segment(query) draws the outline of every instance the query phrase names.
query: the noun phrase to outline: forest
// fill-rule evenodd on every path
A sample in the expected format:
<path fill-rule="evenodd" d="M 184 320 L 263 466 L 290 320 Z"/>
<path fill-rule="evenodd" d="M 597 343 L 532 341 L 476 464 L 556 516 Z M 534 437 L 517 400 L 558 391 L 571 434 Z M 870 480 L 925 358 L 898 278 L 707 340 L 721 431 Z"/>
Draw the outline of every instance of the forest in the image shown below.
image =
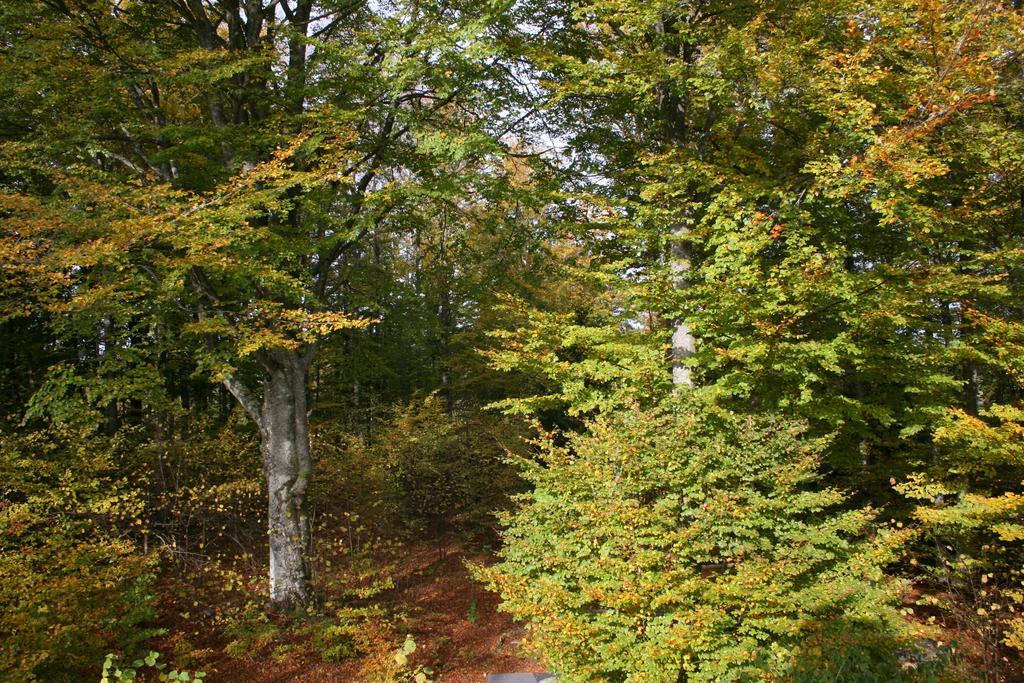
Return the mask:
<path fill-rule="evenodd" d="M 1010 0 L 0 0 L 0 682 L 161 681 L 483 683 L 490 674 L 550 672 L 561 683 L 1024 681 L 1024 3 Z"/>

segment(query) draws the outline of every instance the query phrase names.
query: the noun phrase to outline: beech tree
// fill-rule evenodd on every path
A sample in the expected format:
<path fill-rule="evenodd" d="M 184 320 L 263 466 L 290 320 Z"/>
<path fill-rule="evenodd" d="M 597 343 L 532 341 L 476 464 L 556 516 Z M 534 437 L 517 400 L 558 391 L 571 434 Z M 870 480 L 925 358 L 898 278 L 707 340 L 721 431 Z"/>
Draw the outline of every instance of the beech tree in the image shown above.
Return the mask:
<path fill-rule="evenodd" d="M 918 578 L 942 594 L 1005 577 L 1002 601 L 983 588 L 969 612 L 1004 630 L 992 640 L 1020 644 L 1017 608 L 1019 574 L 1005 563 L 1019 537 L 1020 487 L 1005 440 L 1020 424 L 1021 387 L 1013 358 L 1020 341 L 1021 16 L 1019 3 L 957 2 L 916 4 L 883 1 L 806 3 L 632 2 L 573 2 L 561 6 L 564 29 L 530 52 L 558 101 L 569 152 L 582 172 L 565 191 L 582 210 L 576 231 L 588 266 L 575 274 L 601 294 L 575 317 L 532 311 L 495 361 L 545 379 L 544 391 L 503 406 L 536 414 L 553 404 L 575 414 L 615 413 L 661 402 L 667 390 L 651 369 L 673 367 L 676 384 L 693 383 L 692 400 L 707 398 L 755 418 L 776 414 L 807 419 L 811 434 L 831 434 L 822 462 L 830 483 L 856 490 L 859 499 L 909 516 L 937 548 Z M 512 610 L 539 628 L 585 616 L 592 606 L 556 604 L 562 567 L 533 562 L 538 538 L 564 533 L 543 505 L 568 507 L 577 501 L 572 460 L 552 460 L 567 478 L 548 488 L 556 473 L 536 477 L 546 486 L 511 523 L 502 586 Z M 580 591 L 630 579 L 624 573 L 581 578 Z M 645 473 L 655 478 L 676 457 L 667 445 Z M 565 646 L 542 634 L 543 647 L 553 657 L 565 656 Z M 586 676 L 584 654 L 566 666 Z M 905 495 L 921 503 L 910 515 Z M 602 421 L 577 427 L 605 430 Z"/>
<path fill-rule="evenodd" d="M 402 232 L 431 207 L 464 203 L 486 187 L 502 189 L 501 138 L 512 130 L 497 117 L 479 117 L 481 105 L 513 107 L 516 93 L 503 88 L 494 38 L 506 28 L 499 3 L 314 2 L 310 0 L 118 2 L 46 0 L 7 10 L 10 45 L 4 56 L 5 121 L 16 144 L 4 146 L 10 164 L 5 201 L 11 243 L 42 247 L 63 291 L 56 320 L 68 334 L 77 326 L 103 328 L 108 397 L 132 394 L 145 368 L 170 347 L 190 353 L 203 371 L 226 388 L 259 428 L 269 500 L 270 600 L 281 608 L 310 603 L 309 526 L 304 502 L 312 470 L 308 424 L 308 373 L 322 339 L 333 332 L 370 325 L 374 311 L 339 309 L 349 267 L 367 236 Z M 47 397 L 67 395 L 77 371 L 68 365 L 50 370 L 51 381 L 36 402 L 44 412 Z"/>
<path fill-rule="evenodd" d="M 534 490 L 521 496 L 518 512 L 508 517 L 501 563 L 477 571 L 503 597 L 503 608 L 528 623 L 532 646 L 568 681 L 731 681 L 775 679 L 821 681 L 856 675 L 868 680 L 906 680 L 893 653 L 900 646 L 911 648 L 915 630 L 902 620 L 895 602 L 901 586 L 880 571 L 905 541 L 905 531 L 865 538 L 874 514 L 864 510 L 843 510 L 844 494 L 823 484 L 817 471 L 823 443 L 804 438 L 802 425 L 765 416 L 754 418 L 710 407 L 687 396 L 656 409 L 610 412 L 589 423 L 587 433 L 572 435 L 559 446 L 550 434 L 541 434 L 539 460 L 522 460 Z"/>

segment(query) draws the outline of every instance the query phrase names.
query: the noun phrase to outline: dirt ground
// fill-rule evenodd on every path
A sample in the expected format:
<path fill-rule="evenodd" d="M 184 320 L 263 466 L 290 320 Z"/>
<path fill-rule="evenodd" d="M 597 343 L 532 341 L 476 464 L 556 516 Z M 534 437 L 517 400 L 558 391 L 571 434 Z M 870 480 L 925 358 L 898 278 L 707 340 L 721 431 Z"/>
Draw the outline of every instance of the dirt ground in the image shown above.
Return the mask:
<path fill-rule="evenodd" d="M 300 629 L 286 628 L 287 618 L 272 643 L 231 657 L 225 650 L 229 640 L 208 622 L 207 628 L 190 620 L 179 610 L 219 604 L 213 580 L 201 594 L 181 595 L 182 587 L 190 592 L 195 584 L 177 582 L 177 597 L 164 606 L 162 622 L 170 633 L 150 644 L 174 663 L 175 635 L 185 635 L 193 654 L 187 668 L 207 671 L 206 683 L 359 683 L 370 680 L 364 673 L 375 656 L 390 660 L 405 634 L 412 635 L 417 647 L 411 662 L 429 667 L 434 683 L 483 683 L 489 673 L 545 671 L 545 665 L 522 654 L 523 628 L 497 610 L 498 596 L 483 589 L 471 576 L 466 563 L 489 564 L 494 558 L 453 538 L 442 543 L 424 542 L 395 546 L 380 556 L 367 557 L 374 575 L 362 578 L 341 560 L 332 565 L 331 577 L 339 587 L 386 577 L 394 582 L 365 601 L 393 617 L 398 626 L 389 631 L 382 651 L 340 663 L 323 662 L 322 652 Z M 971 630 L 958 629 L 954 623 L 938 624 L 958 646 L 951 664 L 953 680 L 979 680 L 977 673 L 991 670 L 993 662 L 984 660 L 985 649 Z M 1024 681 L 1018 657 L 1000 663 L 1000 674 L 982 675 L 985 681 Z M 923 622 L 940 615 L 938 611 L 916 605 L 921 593 L 917 588 L 905 595 L 905 605 L 916 609 L 912 618 Z M 249 590 L 263 584 L 262 567 L 254 563 L 248 572 Z M 288 648 L 284 656 L 275 656 L 274 649 Z M 176 591 L 165 585 L 165 595 Z"/>
<path fill-rule="evenodd" d="M 438 683 L 484 683 L 487 674 L 519 671 L 532 672 L 543 671 L 545 666 L 520 654 L 523 630 L 505 614 L 497 611 L 498 596 L 484 590 L 471 577 L 465 565 L 466 560 L 485 564 L 491 558 L 479 553 L 468 555 L 460 543 L 451 540 L 441 547 L 434 543 L 417 544 L 407 548 L 391 575 L 396 586 L 373 599 L 376 604 L 407 614 L 406 629 L 417 644 L 414 662 L 432 668 L 432 679 Z M 232 682 L 259 683 L 343 683 L 366 680 L 360 673 L 365 662 L 354 660 L 339 664 L 325 663 L 310 647 L 296 647 L 293 657 L 274 658 L 263 652 L 254 656 L 230 657 L 223 652 L 223 643 L 209 643 L 201 665 L 207 672 L 207 683 Z"/>

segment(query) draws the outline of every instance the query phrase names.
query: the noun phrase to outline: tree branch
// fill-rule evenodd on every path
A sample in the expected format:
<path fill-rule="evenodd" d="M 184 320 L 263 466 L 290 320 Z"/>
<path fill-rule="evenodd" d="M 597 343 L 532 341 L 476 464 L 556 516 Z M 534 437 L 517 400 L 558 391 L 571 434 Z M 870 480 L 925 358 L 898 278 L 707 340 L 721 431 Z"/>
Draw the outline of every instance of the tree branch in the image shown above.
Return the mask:
<path fill-rule="evenodd" d="M 259 404 L 244 384 L 236 377 L 236 376 L 232 376 L 223 380 L 224 385 L 258 426 L 262 430 L 264 426 Z"/>

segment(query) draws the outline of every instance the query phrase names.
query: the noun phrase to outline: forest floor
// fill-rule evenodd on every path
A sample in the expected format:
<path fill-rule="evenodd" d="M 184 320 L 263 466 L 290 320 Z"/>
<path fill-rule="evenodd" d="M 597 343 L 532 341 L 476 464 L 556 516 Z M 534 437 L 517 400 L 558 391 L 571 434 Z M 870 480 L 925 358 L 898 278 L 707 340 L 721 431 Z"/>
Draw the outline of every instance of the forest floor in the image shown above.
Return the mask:
<path fill-rule="evenodd" d="M 206 671 L 208 683 L 243 681 L 250 683 L 300 683 L 380 681 L 382 671 L 393 665 L 394 653 L 407 634 L 417 643 L 411 663 L 431 669 L 430 679 L 439 683 L 482 683 L 489 673 L 544 670 L 543 665 L 521 654 L 522 627 L 497 610 L 498 596 L 483 589 L 471 576 L 466 563 L 487 564 L 494 558 L 455 539 L 441 541 L 394 544 L 371 555 L 322 563 L 319 583 L 326 587 L 325 616 L 308 621 L 279 617 L 261 622 L 245 615 L 260 611 L 232 606 L 232 596 L 211 585 L 235 582 L 255 586 L 263 577 L 240 570 L 238 564 L 219 570 L 207 589 L 196 585 L 195 577 L 168 581 L 161 593 L 161 623 L 173 625 L 152 646 L 166 653 L 173 666 Z M 331 628 L 337 621 L 330 609 L 339 602 L 376 615 L 355 626 L 356 651 L 326 662 L 324 651 L 339 642 Z M 220 599 L 221 609 L 187 610 Z M 331 587 L 346 585 L 347 597 L 338 595 Z"/>
<path fill-rule="evenodd" d="M 261 597 L 265 579 L 262 565 L 247 553 L 164 575 L 158 597 L 159 623 L 167 632 L 149 643 L 173 668 L 207 671 L 206 683 L 390 683 L 409 680 L 418 667 L 428 667 L 434 683 L 483 683 L 489 673 L 545 671 L 545 666 L 522 652 L 523 628 L 497 609 L 499 598 L 475 581 L 467 565 L 487 565 L 495 560 L 487 549 L 452 536 L 440 541 L 377 541 L 354 551 L 348 538 L 328 543 L 315 565 L 317 592 L 324 600 L 313 615 L 299 618 L 283 615 L 268 617 Z M 949 641 L 957 642 L 959 655 L 953 658 L 954 680 L 977 680 L 977 671 L 987 672 L 984 681 L 1024 681 L 1019 659 L 996 661 L 990 658 L 998 644 L 986 647 L 972 630 L 941 623 Z M 400 674 L 395 670 L 395 655 L 408 635 L 417 643 L 408 668 Z M 905 607 L 917 606 L 913 617 L 923 623 L 939 613 L 918 605 L 919 590 L 907 594 Z"/>

